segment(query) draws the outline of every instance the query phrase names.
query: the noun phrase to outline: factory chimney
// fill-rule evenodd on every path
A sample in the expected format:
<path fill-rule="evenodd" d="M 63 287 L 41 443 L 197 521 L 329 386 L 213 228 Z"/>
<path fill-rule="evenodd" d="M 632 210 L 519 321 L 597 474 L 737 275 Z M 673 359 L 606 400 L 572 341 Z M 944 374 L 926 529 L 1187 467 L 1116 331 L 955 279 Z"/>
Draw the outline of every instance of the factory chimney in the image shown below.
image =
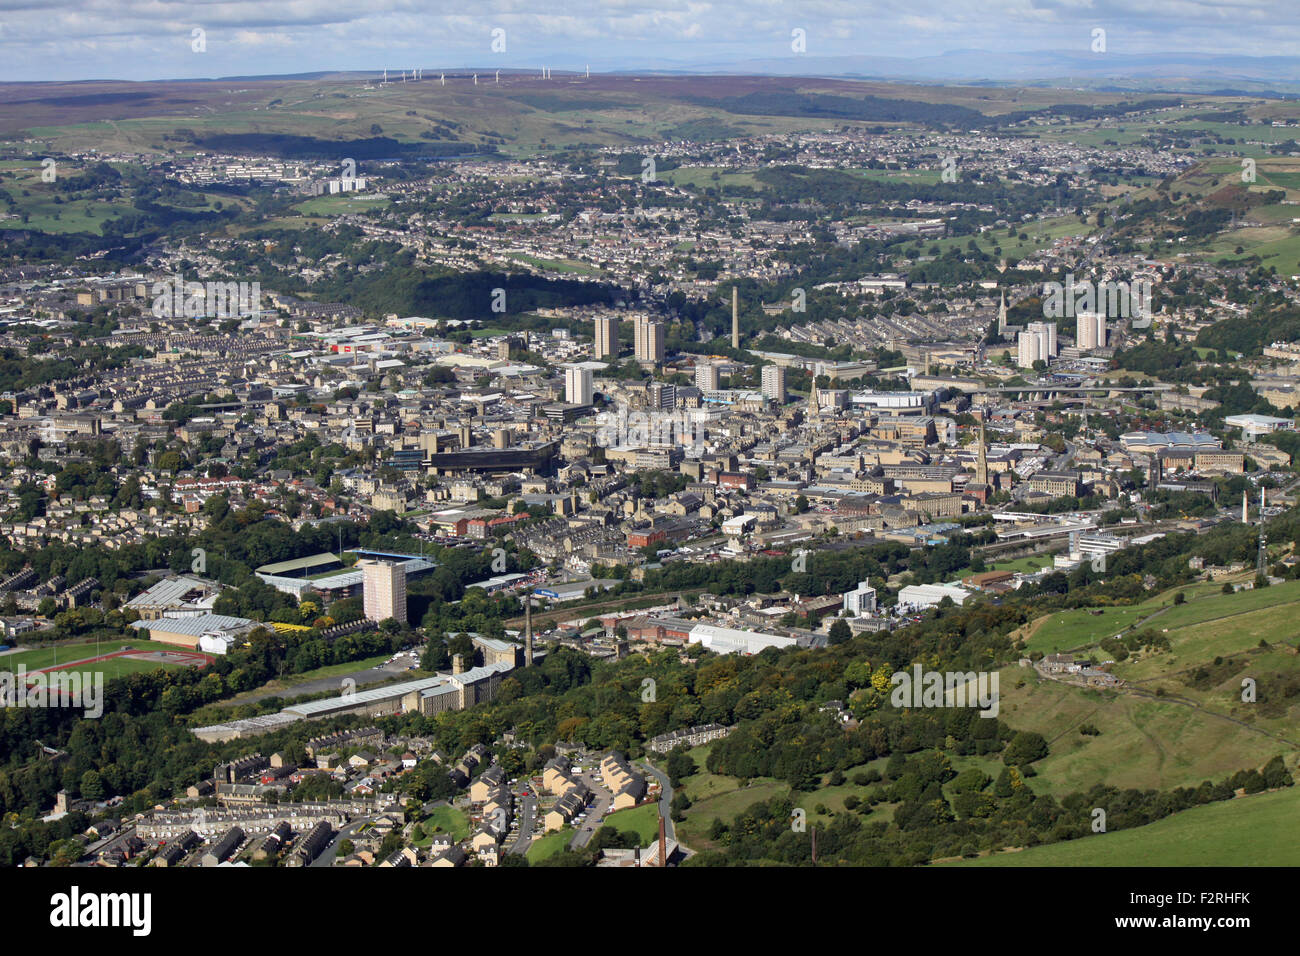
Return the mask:
<path fill-rule="evenodd" d="M 525 666 L 529 667 L 533 666 L 534 660 L 533 634 L 531 620 L 532 592 L 530 588 L 524 595 L 525 603 Z"/>
<path fill-rule="evenodd" d="M 738 289 L 733 285 L 732 308 L 732 345 L 733 349 L 740 349 L 740 337 L 738 315 Z"/>

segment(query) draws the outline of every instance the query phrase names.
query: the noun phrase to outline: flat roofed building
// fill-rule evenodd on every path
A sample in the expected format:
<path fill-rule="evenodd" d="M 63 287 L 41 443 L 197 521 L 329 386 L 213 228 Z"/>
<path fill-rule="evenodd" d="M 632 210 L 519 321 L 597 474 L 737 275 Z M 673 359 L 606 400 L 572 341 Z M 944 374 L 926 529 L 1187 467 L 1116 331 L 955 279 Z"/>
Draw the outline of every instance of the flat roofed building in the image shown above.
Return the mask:
<path fill-rule="evenodd" d="M 142 631 L 147 631 L 149 640 L 195 649 L 199 647 L 200 641 L 204 636 L 223 635 L 238 638 L 259 626 L 258 622 L 239 617 L 213 614 L 204 614 L 177 618 L 160 618 L 152 620 L 135 622 L 133 626 Z"/>
<path fill-rule="evenodd" d="M 1295 430 L 1295 422 L 1291 419 L 1255 414 L 1230 415 L 1224 418 L 1224 424 L 1229 427 L 1240 428 L 1247 439 L 1252 439 L 1262 435 L 1282 430 Z"/>
<path fill-rule="evenodd" d="M 702 392 L 717 391 L 719 387 L 719 366 L 712 363 L 697 363 L 695 367 L 695 384 Z"/>
<path fill-rule="evenodd" d="M 402 623 L 407 623 L 406 578 L 405 572 L 399 563 L 386 561 L 366 561 L 363 568 L 363 599 L 366 618 L 373 621 L 382 621 L 391 618 Z"/>
<path fill-rule="evenodd" d="M 761 390 L 764 395 L 780 405 L 786 401 L 786 368 L 776 365 L 768 365 L 763 367 L 761 374 Z"/>
<path fill-rule="evenodd" d="M 565 369 L 565 379 L 566 385 L 565 400 L 567 404 L 582 406 L 591 406 L 593 401 L 593 379 L 591 370 L 583 367 L 570 367 Z"/>
<path fill-rule="evenodd" d="M 795 638 L 705 624 L 699 624 L 691 630 L 688 640 L 716 653 L 721 654 L 739 653 L 747 655 L 755 654 L 769 647 L 785 648 L 797 644 Z"/>
<path fill-rule="evenodd" d="M 595 338 L 593 352 L 593 356 L 598 359 L 608 356 L 617 356 L 619 351 L 618 330 L 618 319 L 614 316 L 600 316 L 595 319 Z"/>
<path fill-rule="evenodd" d="M 904 587 L 899 591 L 898 600 L 899 607 L 924 608 L 936 606 L 947 597 L 955 604 L 961 605 L 971 596 L 971 592 L 955 585 L 937 584 L 923 584 Z"/>
<path fill-rule="evenodd" d="M 321 553 L 296 559 L 263 565 L 255 570 L 259 572 L 274 576 L 295 577 L 303 577 L 342 567 L 342 563 L 338 557 L 329 553 Z"/>
<path fill-rule="evenodd" d="M 136 611 L 141 620 L 153 620 L 161 618 L 165 615 L 177 617 L 186 616 L 197 616 L 210 612 L 220 589 L 219 584 L 184 575 L 177 577 L 164 579 L 125 603 L 124 608 Z"/>
<path fill-rule="evenodd" d="M 857 588 L 843 595 L 843 610 L 858 617 L 869 616 L 876 611 L 877 592 L 868 582 L 864 581 L 859 583 Z"/>

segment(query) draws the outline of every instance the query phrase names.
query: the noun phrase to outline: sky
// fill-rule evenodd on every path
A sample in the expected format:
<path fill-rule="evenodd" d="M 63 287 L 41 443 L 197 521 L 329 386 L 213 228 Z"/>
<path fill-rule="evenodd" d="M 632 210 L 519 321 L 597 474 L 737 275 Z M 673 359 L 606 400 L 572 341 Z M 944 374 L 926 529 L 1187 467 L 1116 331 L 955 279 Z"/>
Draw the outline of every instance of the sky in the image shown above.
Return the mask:
<path fill-rule="evenodd" d="M 1120 57 L 1168 52 L 1300 57 L 1300 3 L 1295 0 L 944 0 L 660 0 L 652 5 L 630 0 L 458 0 L 204 0 L 0 0 L 0 80 L 170 79 L 346 70 L 476 68 L 631 69 L 704 68 L 755 59 L 861 56 L 932 57 L 956 50 L 985 50 L 994 62 L 998 54 L 1032 51 L 1062 51 L 1095 56 L 1095 30 L 1105 30 L 1105 52 Z"/>

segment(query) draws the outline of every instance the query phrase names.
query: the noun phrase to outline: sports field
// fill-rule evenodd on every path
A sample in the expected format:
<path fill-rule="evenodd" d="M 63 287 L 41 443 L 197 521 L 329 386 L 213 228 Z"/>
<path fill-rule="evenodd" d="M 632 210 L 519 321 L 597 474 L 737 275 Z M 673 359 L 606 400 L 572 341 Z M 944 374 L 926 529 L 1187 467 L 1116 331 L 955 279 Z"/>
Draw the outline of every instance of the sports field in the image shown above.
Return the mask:
<path fill-rule="evenodd" d="M 16 673 L 20 665 L 29 674 L 39 671 L 102 673 L 107 680 L 133 673 L 152 671 L 161 667 L 204 666 L 212 661 L 212 657 L 164 643 L 145 640 L 124 640 L 82 644 L 62 644 L 55 647 L 39 648 L 0 657 L 0 669 Z"/>

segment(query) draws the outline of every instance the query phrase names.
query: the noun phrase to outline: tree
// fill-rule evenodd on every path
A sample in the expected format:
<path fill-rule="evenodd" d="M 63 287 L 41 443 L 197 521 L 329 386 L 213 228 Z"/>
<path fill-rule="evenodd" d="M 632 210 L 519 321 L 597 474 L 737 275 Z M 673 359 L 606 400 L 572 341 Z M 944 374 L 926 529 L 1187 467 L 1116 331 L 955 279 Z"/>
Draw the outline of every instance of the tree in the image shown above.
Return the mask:
<path fill-rule="evenodd" d="M 671 752 L 665 762 L 665 769 L 673 786 L 676 787 L 680 785 L 682 779 L 696 773 L 698 769 L 694 759 L 690 755 L 686 747 L 678 747 Z"/>
<path fill-rule="evenodd" d="M 1003 756 L 1004 762 L 1007 766 L 1019 766 L 1029 764 L 1046 756 L 1048 752 L 1047 742 L 1040 733 L 1028 731 L 1021 731 L 1016 734 L 1007 746 Z"/>
<path fill-rule="evenodd" d="M 421 669 L 430 672 L 445 670 L 450 666 L 450 656 L 446 645 L 440 636 L 435 635 L 429 641 L 424 654 L 421 659 Z"/>
<path fill-rule="evenodd" d="M 852 636 L 851 629 L 845 620 L 841 618 L 837 618 L 830 628 L 828 638 L 830 645 L 836 645 L 841 644 L 849 640 Z"/>
<path fill-rule="evenodd" d="M 82 776 L 80 783 L 80 793 L 85 800 L 96 801 L 104 799 L 105 790 L 101 775 L 93 769 L 85 772 Z"/>

